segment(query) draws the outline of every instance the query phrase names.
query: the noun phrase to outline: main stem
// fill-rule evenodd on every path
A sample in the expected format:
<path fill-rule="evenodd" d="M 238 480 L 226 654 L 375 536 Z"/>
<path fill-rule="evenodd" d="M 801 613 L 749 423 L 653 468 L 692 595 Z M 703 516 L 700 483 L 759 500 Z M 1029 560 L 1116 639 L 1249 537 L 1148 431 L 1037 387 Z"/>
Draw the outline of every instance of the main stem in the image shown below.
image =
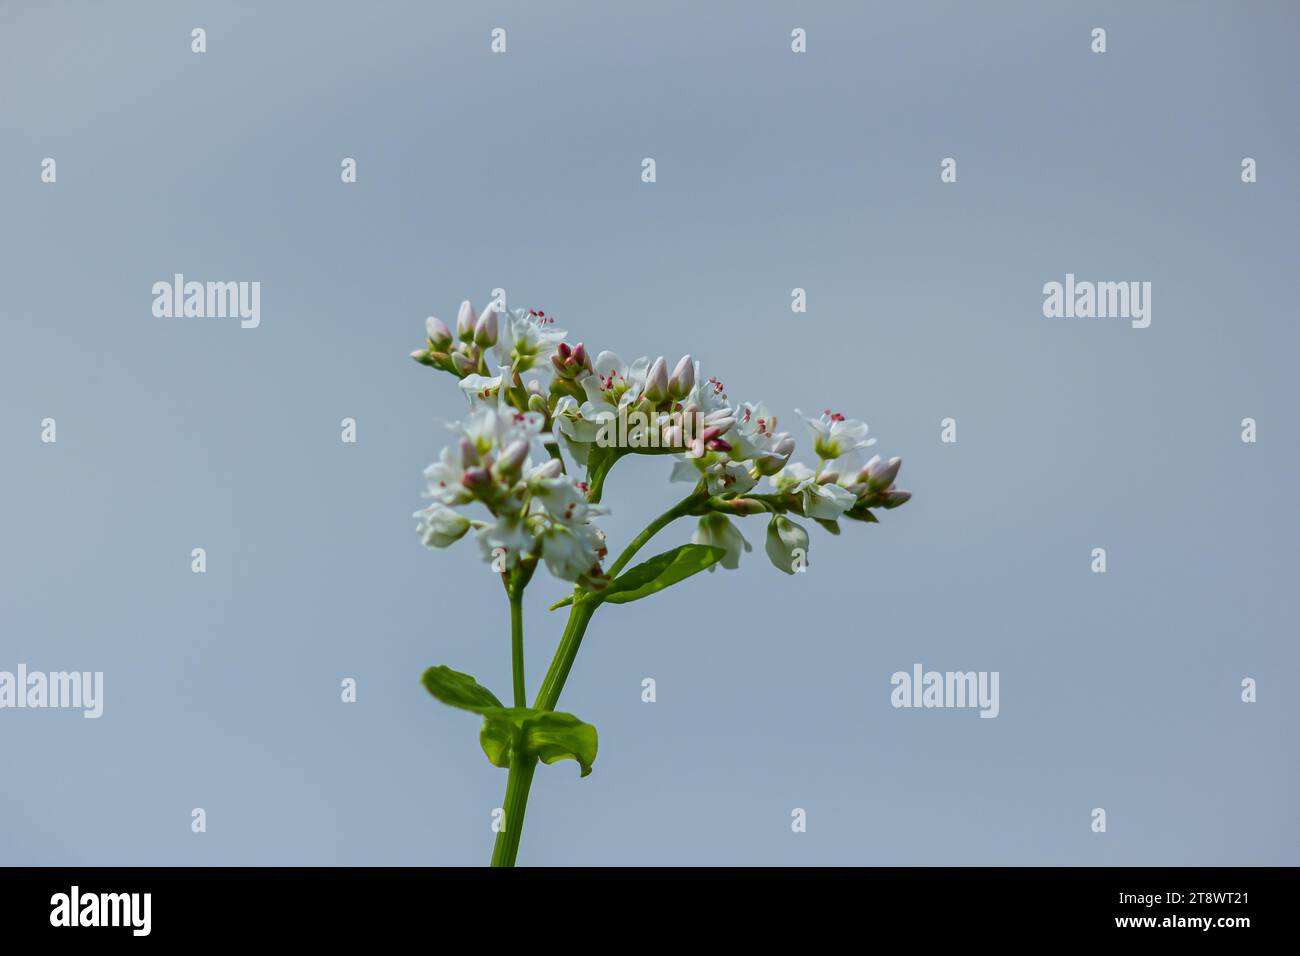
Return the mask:
<path fill-rule="evenodd" d="M 524 759 L 517 759 L 512 755 L 504 804 L 504 828 L 498 832 L 491 861 L 491 867 L 514 867 L 521 836 L 530 786 L 537 766 L 537 759 L 530 754 Z"/>
<path fill-rule="evenodd" d="M 520 708 L 527 707 L 525 683 L 522 604 L 522 588 L 511 586 L 509 590 L 511 621 L 511 639 L 514 706 Z"/>
<path fill-rule="evenodd" d="M 533 755 L 518 760 L 512 755 L 508 776 L 504 810 L 504 828 L 498 833 L 491 862 L 492 867 L 514 867 L 521 838 L 528 795 L 537 764 Z M 582 642 L 583 636 L 598 605 L 596 600 L 579 598 L 575 596 L 569 618 L 552 662 L 538 692 L 534 705 L 537 710 L 554 710 Z M 672 521 L 691 512 L 707 493 L 697 490 L 651 522 L 623 551 L 607 573 L 611 578 L 617 575 L 640 549 L 659 531 Z M 511 588 L 512 644 L 515 649 L 515 706 L 522 706 L 522 613 L 515 591 Z"/>

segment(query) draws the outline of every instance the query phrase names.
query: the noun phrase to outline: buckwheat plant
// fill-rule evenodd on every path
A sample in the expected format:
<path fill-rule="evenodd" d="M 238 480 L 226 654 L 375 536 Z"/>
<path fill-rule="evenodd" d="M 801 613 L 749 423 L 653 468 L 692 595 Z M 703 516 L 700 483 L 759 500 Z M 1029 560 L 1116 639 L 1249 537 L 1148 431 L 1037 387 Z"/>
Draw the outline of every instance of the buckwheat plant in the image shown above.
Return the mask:
<path fill-rule="evenodd" d="M 423 685 L 440 702 L 482 716 L 481 745 L 491 764 L 508 770 L 503 819 L 491 861 L 493 866 L 515 865 L 530 788 L 538 763 L 576 759 L 583 777 L 591 772 L 598 744 L 595 726 L 555 709 L 589 624 L 599 609 L 649 597 L 703 570 L 735 569 L 750 546 L 736 524 L 760 515 L 767 521 L 765 552 L 778 570 L 790 575 L 806 569 L 809 533 L 795 518 L 809 520 L 838 535 L 840 519 L 876 523 L 875 511 L 905 504 L 911 493 L 893 488 L 901 460 L 860 457 L 874 442 L 865 423 L 829 412 L 805 419 L 812 431 L 816 468 L 790 460 L 796 443 L 763 404 L 732 403 L 718 378 L 704 379 L 689 355 L 670 371 L 663 357 L 626 364 L 611 351 L 592 357 L 583 344 L 570 346 L 551 316 L 540 310 L 505 310 L 491 306 L 480 316 L 464 301 L 453 331 L 435 317 L 427 319 L 425 346 L 411 354 L 418 363 L 456 376 L 470 406 L 464 421 L 452 427 L 454 440 L 426 470 L 428 506 L 415 513 L 422 542 L 432 548 L 445 548 L 472 533 L 483 558 L 501 578 L 509 605 L 513 695 L 509 707 L 472 677 L 440 665 L 424 672 Z M 597 519 L 606 512 L 602 499 L 607 476 L 618 461 L 630 455 L 668 455 L 675 459 L 670 478 L 692 486 L 687 495 L 648 524 L 612 561 Z M 522 595 L 541 565 L 574 589 L 550 608 L 568 607 L 568 620 L 552 661 L 531 706 L 526 697 Z M 678 519 L 696 519 L 693 540 L 629 567 L 650 539 Z"/>

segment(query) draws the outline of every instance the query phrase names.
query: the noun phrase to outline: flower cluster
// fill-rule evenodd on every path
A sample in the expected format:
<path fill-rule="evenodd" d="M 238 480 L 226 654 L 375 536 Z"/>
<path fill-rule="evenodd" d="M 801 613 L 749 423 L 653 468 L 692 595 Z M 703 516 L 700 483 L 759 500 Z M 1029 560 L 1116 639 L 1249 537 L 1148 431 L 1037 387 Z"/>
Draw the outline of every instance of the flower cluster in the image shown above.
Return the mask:
<path fill-rule="evenodd" d="M 571 347 L 544 311 L 488 308 L 480 317 L 467 301 L 460 308 L 455 335 L 435 317 L 427 320 L 427 347 L 411 354 L 418 362 L 456 375 L 471 404 L 469 421 L 456 427 L 461 439 L 426 471 L 432 505 L 416 514 L 425 544 L 442 548 L 474 529 L 487 559 L 500 571 L 544 561 L 555 576 L 595 589 L 605 585 L 603 536 L 594 524 L 604 475 L 616 460 L 627 454 L 670 454 L 676 457 L 670 478 L 696 485 L 686 513 L 700 518 L 693 542 L 721 548 L 720 566 L 733 569 L 750 546 L 731 519 L 745 515 L 770 514 L 765 553 L 780 570 L 790 573 L 805 569 L 809 534 L 788 516 L 809 518 L 836 534 L 840 518 L 874 523 L 873 509 L 894 509 L 908 500 L 911 493 L 893 488 L 902 460 L 861 459 L 861 453 L 875 443 L 865 423 L 828 410 L 817 417 L 802 416 L 811 430 L 817 468 L 791 460 L 796 440 L 778 427 L 776 415 L 762 403 L 732 403 L 720 379 L 703 377 L 699 363 L 684 355 L 670 371 L 666 359 L 642 357 L 628 364 L 613 352 L 601 351 L 593 361 L 583 343 Z M 472 521 L 453 509 L 476 501 L 486 506 L 494 521 Z M 562 449 L 587 472 L 585 482 L 568 477 Z"/>
<path fill-rule="evenodd" d="M 484 557 L 497 571 L 506 572 L 542 559 L 555 577 L 599 588 L 605 580 L 599 564 L 605 554 L 604 535 L 592 520 L 602 509 L 587 500 L 583 487 L 563 474 L 563 462 L 546 454 L 541 438 L 544 416 L 481 404 L 473 408 L 466 422 L 453 426 L 459 441 L 443 450 L 439 459 L 425 470 L 426 493 L 433 503 L 415 513 L 421 538 L 428 547 L 447 547 L 474 529 Z M 470 519 L 456 509 L 476 502 L 484 505 L 492 521 Z"/>

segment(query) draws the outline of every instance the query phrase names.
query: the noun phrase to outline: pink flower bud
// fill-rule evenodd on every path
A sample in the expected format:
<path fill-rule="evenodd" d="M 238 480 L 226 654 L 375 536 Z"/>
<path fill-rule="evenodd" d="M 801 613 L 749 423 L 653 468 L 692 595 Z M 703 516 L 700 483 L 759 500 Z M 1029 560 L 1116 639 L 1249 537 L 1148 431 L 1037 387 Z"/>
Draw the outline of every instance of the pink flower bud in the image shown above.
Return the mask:
<path fill-rule="evenodd" d="M 900 490 L 892 490 L 884 493 L 882 497 L 882 507 L 889 509 L 895 508 L 907 502 L 912 497 L 911 492 Z"/>
<path fill-rule="evenodd" d="M 462 302 L 458 313 L 457 324 L 457 337 L 465 343 L 473 340 L 475 327 L 477 322 L 477 316 L 470 302 L 467 300 Z"/>
<path fill-rule="evenodd" d="M 659 403 L 668 397 L 668 372 L 666 362 L 661 355 L 652 364 L 647 375 L 646 384 L 643 393 L 646 398 L 655 403 Z"/>
<path fill-rule="evenodd" d="M 869 483 L 872 475 L 875 470 L 879 468 L 881 460 L 880 455 L 875 455 L 862 467 L 855 477 L 855 483 Z"/>
<path fill-rule="evenodd" d="M 535 477 L 541 479 L 552 479 L 557 478 L 563 473 L 563 466 L 560 460 L 552 458 L 539 467 L 534 474 Z"/>
<path fill-rule="evenodd" d="M 504 476 L 511 477 L 518 474 L 529 453 L 529 446 L 526 440 L 515 440 L 501 454 L 496 464 L 496 471 Z"/>
<path fill-rule="evenodd" d="M 474 340 L 477 345 L 486 348 L 495 344 L 498 336 L 498 322 L 496 309 L 490 306 L 476 322 L 474 334 Z"/>
<path fill-rule="evenodd" d="M 451 355 L 452 363 L 457 373 L 463 377 L 475 371 L 477 364 L 464 354 L 460 352 L 456 352 Z"/>
<path fill-rule="evenodd" d="M 442 321 L 432 315 L 426 318 L 426 334 L 433 348 L 438 351 L 445 351 L 452 341 L 452 333 Z"/>
<path fill-rule="evenodd" d="M 693 387 L 695 378 L 694 371 L 694 364 L 689 353 L 681 359 L 674 370 L 668 384 L 668 395 L 675 400 L 683 400 Z"/>
<path fill-rule="evenodd" d="M 901 467 L 901 458 L 896 457 L 889 460 L 887 464 L 873 471 L 868 481 L 869 487 L 874 491 L 879 491 L 887 489 L 892 485 L 898 474 Z"/>

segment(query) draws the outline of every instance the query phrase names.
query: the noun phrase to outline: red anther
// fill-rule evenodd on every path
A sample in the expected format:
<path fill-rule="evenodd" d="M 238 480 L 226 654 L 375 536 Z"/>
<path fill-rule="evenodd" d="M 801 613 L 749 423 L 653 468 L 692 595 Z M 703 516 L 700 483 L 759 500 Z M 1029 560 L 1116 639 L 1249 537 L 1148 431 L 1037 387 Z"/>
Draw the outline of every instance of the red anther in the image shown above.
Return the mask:
<path fill-rule="evenodd" d="M 585 495 L 589 489 L 587 483 L 582 481 L 577 482 L 577 486 Z"/>

